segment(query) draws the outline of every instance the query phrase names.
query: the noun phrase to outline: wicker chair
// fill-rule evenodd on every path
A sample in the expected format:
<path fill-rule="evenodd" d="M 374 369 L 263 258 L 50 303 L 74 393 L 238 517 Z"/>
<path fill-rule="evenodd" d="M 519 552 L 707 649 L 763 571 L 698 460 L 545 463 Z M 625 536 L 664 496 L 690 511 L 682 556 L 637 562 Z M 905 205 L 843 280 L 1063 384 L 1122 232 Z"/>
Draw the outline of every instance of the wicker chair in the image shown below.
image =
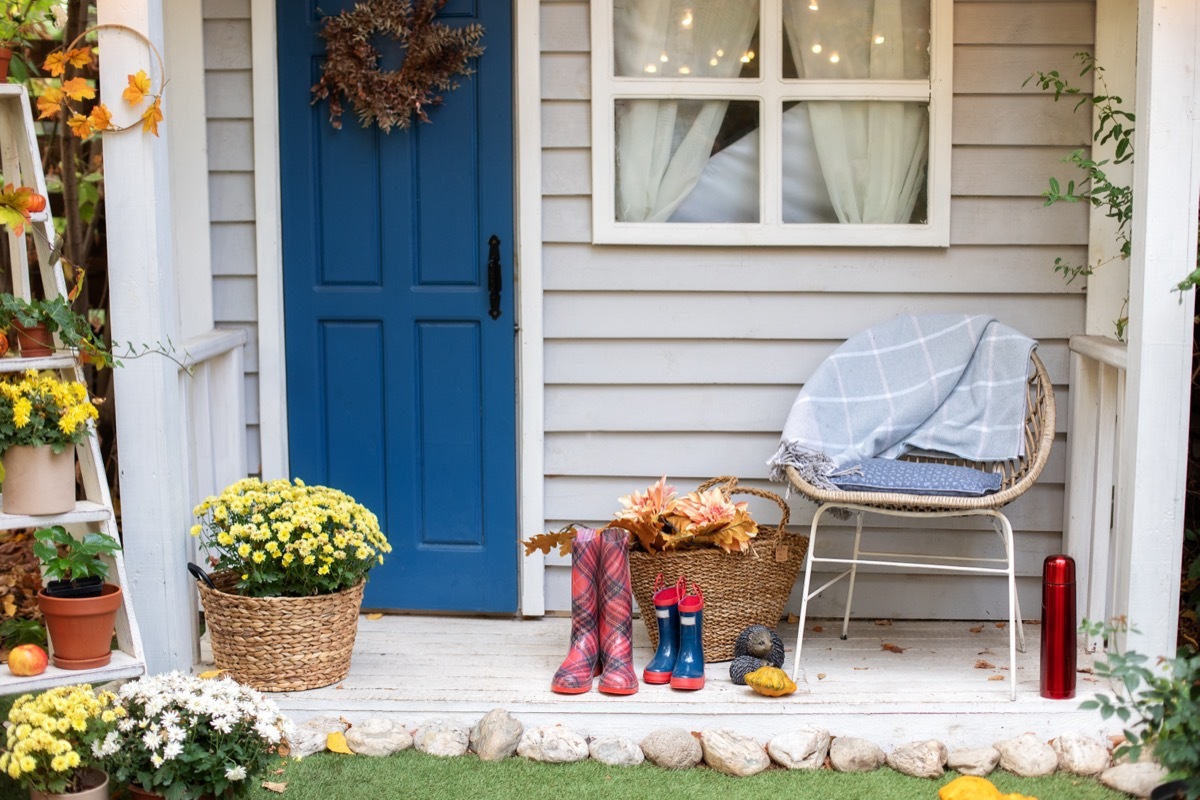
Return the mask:
<path fill-rule="evenodd" d="M 845 577 L 850 578 L 841 638 L 846 639 L 858 565 L 878 565 L 973 574 L 1007 575 L 1009 600 L 1010 698 L 1015 700 L 1017 638 L 1024 653 L 1024 637 L 1015 585 L 1013 532 L 1009 521 L 999 509 L 1021 496 L 1039 477 L 1049 457 L 1055 431 L 1054 391 L 1042 361 L 1033 353 L 1034 372 L 1027 386 L 1027 415 L 1025 425 L 1025 456 L 1012 461 L 981 463 L 949 458 L 903 456 L 904 460 L 954 464 L 1003 474 L 1000 491 L 980 497 L 938 496 L 875 492 L 859 492 L 821 489 L 804 481 L 792 466 L 785 469 L 792 487 L 818 505 L 812 521 L 806 563 L 793 675 L 794 680 L 799 671 L 808 601 Z M 1004 547 L 1004 558 L 975 558 L 919 553 L 870 552 L 861 548 L 862 522 L 865 513 L 924 518 L 988 516 Z M 825 513 L 837 508 L 857 517 L 851 558 L 837 558 L 817 556 L 818 527 Z M 844 571 L 815 590 L 810 591 L 813 563 L 849 565 Z M 978 566 L 982 563 L 1004 566 Z"/>

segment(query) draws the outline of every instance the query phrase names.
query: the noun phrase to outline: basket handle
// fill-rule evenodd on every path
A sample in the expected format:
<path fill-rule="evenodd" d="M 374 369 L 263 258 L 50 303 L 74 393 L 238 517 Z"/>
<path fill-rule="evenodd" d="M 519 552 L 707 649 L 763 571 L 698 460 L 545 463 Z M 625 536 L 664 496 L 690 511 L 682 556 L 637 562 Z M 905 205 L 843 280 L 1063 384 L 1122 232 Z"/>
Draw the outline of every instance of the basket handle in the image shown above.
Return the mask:
<path fill-rule="evenodd" d="M 790 508 L 784 499 L 777 494 L 766 490 L 740 486 L 736 476 L 724 475 L 708 479 L 698 487 L 697 491 L 705 491 L 715 486 L 720 486 L 722 492 L 728 497 L 737 494 L 747 494 L 770 500 L 780 507 L 781 513 L 781 520 L 777 527 L 766 529 L 766 535 L 756 540 L 765 543 L 775 544 L 786 532 L 786 526 L 790 519 Z"/>

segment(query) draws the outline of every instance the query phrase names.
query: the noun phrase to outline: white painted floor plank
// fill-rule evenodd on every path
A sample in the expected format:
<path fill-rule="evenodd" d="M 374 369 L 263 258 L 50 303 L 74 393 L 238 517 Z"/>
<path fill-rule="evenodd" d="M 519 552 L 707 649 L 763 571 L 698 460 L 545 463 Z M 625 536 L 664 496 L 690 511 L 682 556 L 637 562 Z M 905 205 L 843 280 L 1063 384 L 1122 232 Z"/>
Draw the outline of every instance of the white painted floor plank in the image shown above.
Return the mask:
<path fill-rule="evenodd" d="M 383 714 L 414 724 L 430 716 L 451 715 L 472 723 L 493 707 L 505 707 L 527 725 L 564 723 L 589 736 L 615 732 L 639 738 L 657 727 L 678 726 L 693 730 L 727 726 L 762 739 L 805 725 L 819 725 L 838 735 L 860 735 L 887 747 L 923 738 L 938 738 L 953 747 L 978 746 L 1031 730 L 1048 739 L 1071 729 L 1102 735 L 1115 730 L 1094 712 L 1079 711 L 1080 700 L 1109 688 L 1090 675 L 1092 657 L 1079 653 L 1078 698 L 1056 702 L 1039 697 L 1039 625 L 1026 623 L 1027 653 L 1017 655 L 1017 701 L 1009 701 L 1008 631 L 994 623 L 899 621 L 886 625 L 870 620 L 852 621 L 848 640 L 840 640 L 840 620 L 809 620 L 799 692 L 786 698 L 766 698 L 730 681 L 727 662 L 707 665 L 705 689 L 693 693 L 644 684 L 635 696 L 615 697 L 594 692 L 565 697 L 549 691 L 549 680 L 566 653 L 571 621 L 563 618 L 513 619 L 389 615 L 376 619 L 361 618 L 350 675 L 336 686 L 274 695 L 281 708 L 298 720 L 326 713 L 344 714 L 352 720 Z M 635 666 L 639 671 L 653 655 L 643 623 L 634 620 Z M 794 650 L 795 624 L 779 626 L 788 651 L 785 667 L 790 672 Z M 206 640 L 203 663 L 198 669 L 212 668 Z M 883 649 L 884 643 L 904 649 L 902 654 Z"/>

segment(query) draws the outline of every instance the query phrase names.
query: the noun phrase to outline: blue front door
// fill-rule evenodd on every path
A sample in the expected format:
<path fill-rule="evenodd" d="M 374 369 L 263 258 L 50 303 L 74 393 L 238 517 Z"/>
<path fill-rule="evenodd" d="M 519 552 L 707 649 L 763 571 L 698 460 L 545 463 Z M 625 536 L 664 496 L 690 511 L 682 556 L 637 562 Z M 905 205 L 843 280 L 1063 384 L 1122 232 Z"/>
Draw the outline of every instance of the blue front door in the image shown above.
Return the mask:
<path fill-rule="evenodd" d="M 317 36 L 323 14 L 341 13 L 353 0 L 278 0 L 277 7 L 288 425 L 291 469 L 296 478 L 341 488 L 374 511 L 395 550 L 385 564 L 371 573 L 364 606 L 375 608 L 507 612 L 517 608 L 515 373 L 512 273 L 513 210 L 511 5 L 509 0 L 450 0 L 438 18 L 451 27 L 480 22 L 486 31 L 476 73 L 429 112 L 432 122 L 388 133 L 362 128 L 348 106 L 339 131 L 329 125 L 327 104 L 311 105 L 310 89 L 319 79 L 325 42 Z M 501 274 L 498 318 L 491 317 L 488 277 L 489 238 L 498 237 Z M 404 53 L 388 51 L 390 42 L 372 40 L 385 55 L 384 69 L 395 69 Z"/>

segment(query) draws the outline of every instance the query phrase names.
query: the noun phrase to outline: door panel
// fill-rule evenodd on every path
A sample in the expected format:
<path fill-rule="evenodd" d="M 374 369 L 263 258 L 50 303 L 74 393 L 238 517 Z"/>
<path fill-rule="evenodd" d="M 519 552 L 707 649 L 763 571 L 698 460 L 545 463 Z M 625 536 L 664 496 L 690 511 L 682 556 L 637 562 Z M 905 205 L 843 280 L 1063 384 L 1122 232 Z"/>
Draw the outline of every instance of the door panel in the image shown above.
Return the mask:
<path fill-rule="evenodd" d="M 280 140 L 290 459 L 293 476 L 343 489 L 373 510 L 396 551 L 371 574 L 365 601 L 367 607 L 472 611 L 515 611 L 517 603 L 515 372 L 512 279 L 513 212 L 511 6 L 507 0 L 453 0 L 438 18 L 452 27 L 477 21 L 485 26 L 485 52 L 472 75 L 429 112 L 432 122 L 389 133 L 362 128 L 348 105 L 339 131 L 329 124 L 327 104 L 310 105 L 310 89 L 319 77 L 324 48 L 316 4 L 279 0 Z M 493 233 L 502 239 L 503 292 L 499 320 L 488 317 L 487 242 Z M 384 55 L 385 68 L 398 64 L 403 55 L 386 41 L 372 40 Z M 321 1 L 321 10 L 334 15 L 353 3 Z"/>

